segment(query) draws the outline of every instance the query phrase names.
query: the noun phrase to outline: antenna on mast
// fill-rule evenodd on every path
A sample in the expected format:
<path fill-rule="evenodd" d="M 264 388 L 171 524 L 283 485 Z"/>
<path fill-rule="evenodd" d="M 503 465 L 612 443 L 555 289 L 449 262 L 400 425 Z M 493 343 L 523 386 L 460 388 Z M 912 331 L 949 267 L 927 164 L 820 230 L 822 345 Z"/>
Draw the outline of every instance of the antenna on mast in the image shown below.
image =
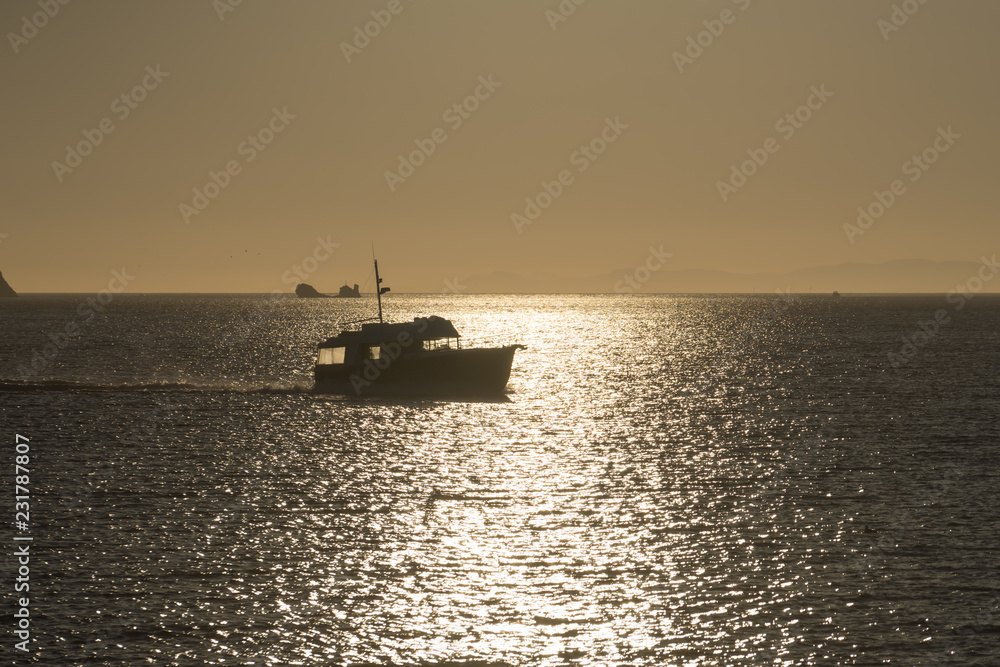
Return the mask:
<path fill-rule="evenodd" d="M 378 310 L 379 322 L 384 324 L 381 298 L 382 294 L 386 293 L 390 291 L 390 287 L 381 287 L 382 280 L 379 275 L 377 259 L 375 260 L 374 245 L 372 242 L 372 250 L 376 283 L 376 287 L 378 306 Z"/>

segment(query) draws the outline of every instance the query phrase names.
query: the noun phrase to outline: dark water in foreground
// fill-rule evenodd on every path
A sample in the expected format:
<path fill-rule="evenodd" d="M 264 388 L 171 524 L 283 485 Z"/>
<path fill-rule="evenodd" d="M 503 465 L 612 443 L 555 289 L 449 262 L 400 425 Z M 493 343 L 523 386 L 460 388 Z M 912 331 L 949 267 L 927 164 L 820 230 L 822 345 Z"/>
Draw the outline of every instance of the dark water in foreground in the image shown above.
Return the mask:
<path fill-rule="evenodd" d="M 366 311 L 367 303 L 226 296 L 122 296 L 88 321 L 80 296 L 36 296 L 0 304 L 0 433 L 4 453 L 3 619 L 3 656 L 24 656 L 13 649 L 13 464 L 15 431 L 31 438 L 31 652 L 40 665 L 307 665 L 352 664 L 461 665 L 994 665 L 1000 663 L 1000 426 L 1000 299 L 979 295 L 959 310 L 942 296 L 845 298 L 544 296 L 395 297 L 390 314 L 397 321 L 430 314 L 449 316 L 467 337 L 521 341 L 506 401 L 365 400 L 309 394 L 316 342 Z M 949 316 L 933 335 L 919 334 L 922 325 L 940 308 Z M 916 336 L 912 355 L 897 369 L 905 343 Z M 80 333 L 60 338 L 72 322 Z"/>

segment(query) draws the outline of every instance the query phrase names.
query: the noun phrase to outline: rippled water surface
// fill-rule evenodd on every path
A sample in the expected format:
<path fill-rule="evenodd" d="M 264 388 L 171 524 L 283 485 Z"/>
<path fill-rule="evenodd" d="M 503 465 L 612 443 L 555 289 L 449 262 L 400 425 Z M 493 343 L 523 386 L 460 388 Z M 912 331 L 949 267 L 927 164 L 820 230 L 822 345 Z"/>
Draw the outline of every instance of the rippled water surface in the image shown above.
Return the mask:
<path fill-rule="evenodd" d="M 276 301 L 264 296 L 122 296 L 92 317 L 81 296 L 28 296 L 0 306 L 0 435 L 11 460 L 15 431 L 32 438 L 32 654 L 43 665 L 384 665 L 991 665 L 1000 663 L 1000 427 L 1000 299 L 980 295 L 958 310 L 942 296 L 910 297 L 409 296 L 392 299 L 389 315 L 397 321 L 433 314 L 450 317 L 468 339 L 521 342 L 505 400 L 482 402 L 362 399 L 310 393 L 316 342 L 369 311 L 368 301 Z M 6 529 L 3 582 L 7 609 L 13 608 L 11 529 Z M 940 308 L 950 316 L 935 332 L 926 325 Z M 13 478 L 6 474 L 0 486 L 10 499 Z M 5 656 L 14 640 L 4 629 Z"/>

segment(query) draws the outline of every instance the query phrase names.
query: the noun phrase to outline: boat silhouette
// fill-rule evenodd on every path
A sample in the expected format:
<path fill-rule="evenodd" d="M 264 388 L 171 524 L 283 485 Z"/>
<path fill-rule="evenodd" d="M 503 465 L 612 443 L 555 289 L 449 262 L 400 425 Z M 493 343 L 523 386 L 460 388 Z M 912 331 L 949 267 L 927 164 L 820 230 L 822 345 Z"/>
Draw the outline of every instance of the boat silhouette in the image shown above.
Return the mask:
<path fill-rule="evenodd" d="M 377 260 L 374 260 L 378 306 L 378 322 L 358 321 L 351 324 L 363 323 L 360 330 L 345 330 L 320 344 L 315 369 L 315 392 L 366 395 L 401 395 L 482 396 L 503 394 L 508 382 L 515 352 L 526 347 L 516 344 L 494 347 L 463 347 L 460 335 L 450 320 L 436 316 L 414 318 L 412 322 L 386 323 L 383 318 L 382 297 L 391 288 L 381 286 Z"/>

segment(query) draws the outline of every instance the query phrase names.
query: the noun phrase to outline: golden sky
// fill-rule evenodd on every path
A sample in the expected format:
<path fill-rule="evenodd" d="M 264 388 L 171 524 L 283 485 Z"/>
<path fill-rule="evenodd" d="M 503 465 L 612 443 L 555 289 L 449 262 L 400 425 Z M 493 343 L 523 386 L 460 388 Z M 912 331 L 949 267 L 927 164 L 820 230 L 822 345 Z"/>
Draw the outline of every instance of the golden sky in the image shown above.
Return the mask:
<path fill-rule="evenodd" d="M 397 291 L 441 291 L 451 279 L 497 271 L 579 277 L 640 266 L 653 246 L 671 252 L 667 268 L 781 272 L 818 265 L 916 258 L 975 261 L 997 252 L 998 201 L 1000 4 L 990 0 L 828 0 L 586 0 L 330 0 L 34 1 L 6 0 L 0 7 L 5 42 L 0 61 L 4 97 L 0 173 L 4 185 L 0 232 L 0 270 L 19 292 L 98 291 L 123 267 L 133 277 L 127 291 L 261 292 L 292 289 L 302 276 L 325 292 L 368 277 L 373 240 L 387 281 Z M 859 207 L 882 215 L 858 227 Z"/>

